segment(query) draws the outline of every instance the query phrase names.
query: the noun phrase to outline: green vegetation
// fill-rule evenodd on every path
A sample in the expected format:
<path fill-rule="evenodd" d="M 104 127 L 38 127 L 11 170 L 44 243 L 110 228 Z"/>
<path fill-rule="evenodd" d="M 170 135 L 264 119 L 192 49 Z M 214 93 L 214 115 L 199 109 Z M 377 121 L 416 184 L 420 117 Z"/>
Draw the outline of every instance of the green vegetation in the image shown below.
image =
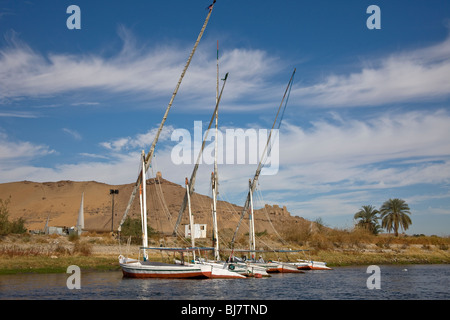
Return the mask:
<path fill-rule="evenodd" d="M 10 201 L 10 197 L 6 200 L 0 199 L 0 236 L 11 234 L 19 234 L 24 233 L 28 230 L 24 227 L 25 220 L 22 218 L 17 219 L 13 221 L 9 221 L 9 212 L 8 208 Z"/>
<path fill-rule="evenodd" d="M 377 215 L 379 212 L 375 207 L 370 205 L 365 205 L 367 206 L 362 206 L 362 208 L 354 215 L 354 219 L 359 220 L 356 225 L 356 226 L 360 228 L 363 228 L 374 234 L 378 234 L 380 231 L 380 225 L 379 225 L 377 220 L 380 219 Z"/>
<path fill-rule="evenodd" d="M 382 222 L 382 227 L 385 228 L 389 232 L 393 229 L 395 236 L 398 236 L 398 231 L 399 227 L 404 230 L 407 230 L 409 226 L 412 222 L 408 214 L 411 214 L 409 207 L 404 200 L 398 199 L 390 199 L 381 205 L 380 211 Z"/>
<path fill-rule="evenodd" d="M 132 244 L 142 244 L 142 224 L 140 219 L 132 218 L 128 216 L 122 225 L 122 229 L 120 234 L 122 241 L 126 242 L 126 239 L 131 239 Z M 147 225 L 147 234 L 149 238 L 158 234 L 154 229 Z"/>
<path fill-rule="evenodd" d="M 411 223 L 409 218 L 410 210 L 404 200 L 390 199 L 378 210 L 371 206 L 363 206 L 354 216 L 356 222 L 354 227 L 347 229 L 329 228 L 320 217 L 313 222 L 302 219 L 280 225 L 275 234 L 265 230 L 256 232 L 258 249 L 270 251 L 272 249 L 303 249 L 308 251 L 291 253 L 262 253 L 265 260 L 286 260 L 307 259 L 326 262 L 330 266 L 381 264 L 450 263 L 450 237 L 398 234 L 399 229 L 406 230 Z M 128 217 L 122 227 L 120 242 L 111 234 L 84 233 L 80 236 L 34 235 L 27 233 L 15 234 L 11 230 L 23 230 L 23 221 L 9 222 L 8 217 L 8 201 L 0 200 L 0 225 L 2 232 L 0 238 L 0 274 L 10 273 L 31 272 L 47 273 L 52 272 L 66 272 L 68 265 L 77 265 L 84 270 L 120 270 L 116 256 L 123 250 L 137 258 L 137 249 L 141 244 L 142 227 L 140 220 Z M 168 246 L 183 246 L 186 240 L 158 233 L 149 227 L 148 232 L 150 242 L 156 244 L 163 242 Z M 242 233 L 237 239 L 235 248 L 248 248 L 248 234 Z M 164 256 L 162 252 L 152 252 L 151 260 L 164 261 L 174 257 Z M 231 238 L 235 230 L 223 229 L 221 235 L 222 240 Z M 209 246 L 210 238 L 198 240 L 198 246 Z M 395 234 L 382 234 L 378 220 L 389 233 L 392 229 Z M 222 251 L 223 256 L 229 255 L 229 251 Z M 130 246 L 126 245 L 130 238 Z"/>
<path fill-rule="evenodd" d="M 378 234 L 381 230 L 381 228 L 386 229 L 389 233 L 393 229 L 395 236 L 398 236 L 399 227 L 405 232 L 412 223 L 411 218 L 407 215 L 411 215 L 410 209 L 406 202 L 401 199 L 396 198 L 385 201 L 378 211 L 373 205 L 365 205 L 354 215 L 354 219 L 359 220 L 356 225 L 357 227 L 366 229 L 367 230 L 374 234 Z M 382 220 L 381 227 L 378 223 L 378 220 Z"/>
<path fill-rule="evenodd" d="M 39 256 L 16 256 L 10 259 L 0 259 L 0 274 L 32 273 L 65 273 L 69 265 L 77 265 L 83 270 L 109 271 L 110 270 L 119 270 L 119 267 L 116 256 L 88 256 L 90 257 L 74 255 L 76 256 L 65 256 L 54 258 L 47 256 L 37 255 Z"/>

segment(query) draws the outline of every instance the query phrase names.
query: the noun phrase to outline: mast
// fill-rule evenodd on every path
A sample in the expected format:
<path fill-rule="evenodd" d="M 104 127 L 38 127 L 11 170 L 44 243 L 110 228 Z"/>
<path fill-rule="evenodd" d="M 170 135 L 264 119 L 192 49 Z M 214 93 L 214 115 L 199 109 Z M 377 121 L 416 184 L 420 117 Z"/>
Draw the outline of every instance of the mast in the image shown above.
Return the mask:
<path fill-rule="evenodd" d="M 150 165 L 152 160 L 155 147 L 166 120 L 171 107 L 179 88 L 187 70 L 190 64 L 194 54 L 201 39 L 205 30 L 211 15 L 216 0 L 214 0 L 212 4 L 209 6 L 209 10 L 206 18 L 203 25 L 188 59 L 179 79 L 171 98 L 167 107 L 164 115 L 152 144 L 149 152 L 145 160 L 145 166 L 142 170 L 146 172 Z M 134 187 L 128 203 L 121 221 L 119 225 L 118 230 L 120 233 L 122 224 L 123 224 L 130 209 L 138 188 L 141 183 L 141 175 L 139 175 Z"/>
<path fill-rule="evenodd" d="M 203 140 L 202 146 L 198 155 L 197 160 L 192 173 L 189 182 L 189 188 L 191 196 L 194 191 L 194 187 L 195 183 L 196 175 L 201 157 L 202 152 L 203 152 L 206 141 L 207 138 L 218 108 L 223 92 L 228 76 L 227 72 L 223 80 L 224 81 L 217 102 L 207 130 L 205 136 Z M 178 227 L 181 221 L 181 219 L 187 204 L 187 195 L 185 195 L 181 206 L 177 220 L 175 225 L 173 234 L 176 235 Z"/>
<path fill-rule="evenodd" d="M 246 201 L 243 209 L 237 226 L 231 242 L 231 252 L 230 256 L 233 256 L 234 249 L 234 245 L 239 228 L 244 216 L 247 211 L 249 207 L 252 194 L 255 190 L 258 179 L 262 169 L 264 157 L 270 144 L 271 137 L 280 111 L 284 101 L 289 92 L 292 85 L 293 78 L 296 71 L 295 67 L 294 70 L 289 81 L 284 94 L 276 115 L 274 122 L 268 137 L 266 145 L 262 154 L 256 171 L 252 181 L 250 182 L 250 186 L 249 191 L 247 195 Z"/>
<path fill-rule="evenodd" d="M 249 233 L 249 240 L 250 248 L 251 260 L 255 261 L 255 252 L 256 248 L 255 237 L 255 225 L 254 220 L 255 220 L 254 216 L 253 205 L 253 201 L 252 192 L 249 193 L 250 197 L 250 209 L 249 218 L 250 222 Z M 251 179 L 249 179 L 249 190 L 251 190 Z"/>
<path fill-rule="evenodd" d="M 212 207 L 213 225 L 213 240 L 214 254 L 214 258 L 217 262 L 218 261 L 220 260 L 219 247 L 218 230 L 217 217 L 217 187 L 216 182 L 215 175 L 216 174 L 212 173 L 212 187 L 213 203 Z"/>
<path fill-rule="evenodd" d="M 142 169 L 142 202 L 143 219 L 142 223 L 143 227 L 143 246 L 144 248 L 148 247 L 148 243 L 147 224 L 147 210 L 146 183 L 146 170 Z M 145 151 L 142 151 L 142 163 L 144 169 L 146 165 L 145 152 Z M 148 258 L 148 257 L 146 249 L 145 248 L 143 252 L 144 260 L 145 262 Z"/>
<path fill-rule="evenodd" d="M 215 115 L 215 143 L 214 172 L 212 178 L 213 209 L 212 211 L 213 219 L 213 235 L 214 257 L 216 261 L 220 261 L 219 248 L 218 230 L 217 215 L 217 205 L 218 183 L 218 168 L 217 164 L 218 148 L 218 110 L 216 110 Z M 216 60 L 217 70 L 216 100 L 216 105 L 218 101 L 219 89 L 219 43 L 217 40 L 217 56 Z"/>
<path fill-rule="evenodd" d="M 218 109 L 216 109 L 215 114 L 215 146 L 214 175 L 216 188 L 216 194 L 218 194 L 218 172 L 217 165 L 218 145 Z M 218 103 L 219 95 L 219 43 L 217 40 L 217 60 L 216 58 L 217 64 L 217 71 L 216 100 L 216 104 Z"/>
<path fill-rule="evenodd" d="M 191 244 L 192 248 L 195 248 L 195 234 L 193 216 L 191 211 L 191 207 L 190 196 L 188 179 L 187 176 L 185 182 L 186 188 L 186 192 L 188 203 L 189 218 L 191 234 Z M 193 258 L 195 262 L 195 249 L 193 252 Z"/>

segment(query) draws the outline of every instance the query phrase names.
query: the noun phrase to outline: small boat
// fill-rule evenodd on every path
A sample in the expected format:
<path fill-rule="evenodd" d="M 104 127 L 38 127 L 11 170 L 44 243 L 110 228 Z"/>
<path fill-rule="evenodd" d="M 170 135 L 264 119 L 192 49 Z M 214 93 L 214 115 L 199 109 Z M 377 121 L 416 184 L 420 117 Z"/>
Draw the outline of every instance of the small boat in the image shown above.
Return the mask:
<path fill-rule="evenodd" d="M 327 266 L 325 262 L 304 260 L 298 260 L 298 262 L 292 264 L 296 266 L 298 270 L 331 270 L 331 268 Z"/>
<path fill-rule="evenodd" d="M 303 271 L 302 271 L 295 266 L 289 263 L 278 261 L 271 261 L 265 262 L 261 256 L 259 260 L 250 262 L 251 265 L 258 266 L 264 268 L 265 268 L 267 273 L 303 273 Z"/>
<path fill-rule="evenodd" d="M 277 263 L 277 267 L 272 271 L 273 270 L 269 271 L 268 269 L 268 272 L 279 273 L 303 273 L 303 271 L 294 266 L 290 265 L 289 263 L 279 262 L 281 263 Z"/>
<path fill-rule="evenodd" d="M 134 278 L 166 278 L 189 279 L 207 279 L 211 277 L 211 272 L 208 270 L 200 266 L 188 264 L 188 265 L 164 263 L 161 262 L 145 261 L 127 258 L 119 255 L 119 262 L 123 272 L 123 277 Z"/>
<path fill-rule="evenodd" d="M 210 272 L 210 276 L 209 277 L 213 279 L 239 279 L 246 278 L 247 276 L 238 272 L 234 272 L 235 268 L 230 268 L 230 264 L 226 263 L 212 262 L 199 262 L 199 265 L 202 266 L 203 270 Z"/>
<path fill-rule="evenodd" d="M 184 279 L 188 278 L 197 279 L 206 279 L 211 277 L 211 270 L 201 265 L 185 263 L 183 257 L 180 263 L 166 263 L 153 261 L 149 261 L 148 250 L 153 250 L 179 252 L 182 256 L 186 252 L 192 252 L 195 260 L 195 251 L 199 249 L 194 247 L 188 248 L 148 247 L 147 222 L 146 190 L 145 161 L 145 154 L 142 150 L 142 185 L 140 189 L 140 197 L 141 217 L 143 237 L 142 236 L 143 245 L 140 249 L 139 254 L 139 259 L 132 259 L 119 255 L 119 264 L 122 269 L 124 277 L 137 278 L 173 278 Z M 140 255 L 142 249 L 142 261 Z M 209 248 L 201 248 L 205 250 Z"/>
<path fill-rule="evenodd" d="M 150 149 L 147 156 L 143 150 L 142 155 L 142 168 L 134 187 L 118 229 L 120 236 L 121 227 L 125 220 L 131 207 L 136 194 L 139 188 L 140 192 L 141 217 L 142 225 L 142 238 L 143 246 L 139 249 L 143 250 L 143 259 L 132 259 L 119 255 L 119 264 L 122 269 L 124 277 L 143 278 L 211 278 L 211 271 L 201 265 L 191 264 L 181 264 L 156 262 L 148 260 L 147 250 L 151 249 L 180 251 L 181 252 L 190 251 L 194 252 L 195 248 L 149 248 L 148 246 L 146 196 L 146 173 L 150 167 L 156 145 L 173 102 L 186 72 L 190 64 L 197 47 L 202 37 L 211 15 L 213 7 L 216 1 L 214 0 L 210 7 L 206 18 L 192 50 L 178 81 Z"/>
<path fill-rule="evenodd" d="M 247 277 L 254 277 L 258 278 L 263 277 L 270 277 L 270 275 L 265 267 L 247 262 L 232 262 L 234 263 L 229 263 L 228 268 L 233 271 Z"/>
<path fill-rule="evenodd" d="M 287 97 L 289 94 L 292 86 L 294 74 L 296 70 L 294 69 L 285 91 L 284 95 L 281 102 L 271 130 L 253 179 L 249 179 L 249 185 L 247 197 L 237 226 L 231 242 L 231 253 L 230 258 L 234 258 L 234 251 L 245 251 L 250 252 L 250 259 L 246 261 L 252 266 L 256 266 L 264 268 L 267 273 L 303 273 L 295 266 L 287 263 L 276 261 L 264 262 L 261 257 L 256 261 L 255 252 L 265 252 L 267 251 L 256 250 L 255 215 L 254 217 L 253 200 L 253 193 L 256 188 L 257 181 L 264 165 L 263 161 L 266 155 L 270 152 L 271 147 L 271 137 L 279 115 L 285 100 L 284 109 L 286 108 L 287 102 Z M 244 217 L 248 213 L 249 220 L 249 250 L 235 250 L 234 245 L 240 225 Z M 297 252 L 302 250 L 269 250 L 266 252 Z M 281 124 L 281 119 L 279 124 Z"/>

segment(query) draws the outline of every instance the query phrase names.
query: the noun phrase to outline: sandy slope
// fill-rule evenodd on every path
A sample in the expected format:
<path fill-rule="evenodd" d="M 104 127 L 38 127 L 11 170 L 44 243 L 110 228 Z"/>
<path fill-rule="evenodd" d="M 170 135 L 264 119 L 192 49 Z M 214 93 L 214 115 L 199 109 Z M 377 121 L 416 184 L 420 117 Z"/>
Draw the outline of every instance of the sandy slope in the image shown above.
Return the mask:
<path fill-rule="evenodd" d="M 84 205 L 85 229 L 111 231 L 112 199 L 109 189 L 119 189 L 119 194 L 115 195 L 115 205 L 114 230 L 116 230 L 124 212 L 132 191 L 133 184 L 121 185 L 109 185 L 93 181 L 78 182 L 70 181 L 47 182 L 41 183 L 27 181 L 0 184 L 0 198 L 4 200 L 10 197 L 10 203 L 9 207 L 10 219 L 25 218 L 28 230 L 43 230 L 48 216 L 50 226 L 63 226 L 70 227 L 76 225 L 82 192 L 84 195 Z M 149 223 L 153 228 L 164 232 L 171 233 L 178 214 L 185 191 L 184 187 L 161 178 L 160 183 L 155 183 L 154 179 L 148 180 Z M 256 219 L 256 232 L 267 230 L 270 234 L 273 230 L 267 218 L 268 216 L 276 227 L 294 221 L 306 221 L 298 217 L 291 217 L 286 208 L 266 206 L 266 212 L 262 209 L 255 213 Z M 219 223 L 222 230 L 228 230 L 231 234 L 235 230 L 242 207 L 225 202 L 219 200 L 218 207 Z M 195 223 L 207 223 L 209 232 L 211 229 L 211 198 L 203 195 L 195 194 L 191 197 L 192 205 L 192 211 L 195 216 Z M 130 214 L 135 217 L 139 217 L 139 200 L 136 196 Z M 181 224 L 188 224 L 188 214 L 186 209 Z M 246 224 L 244 219 L 243 232 Z M 179 228 L 184 231 L 184 227 Z"/>

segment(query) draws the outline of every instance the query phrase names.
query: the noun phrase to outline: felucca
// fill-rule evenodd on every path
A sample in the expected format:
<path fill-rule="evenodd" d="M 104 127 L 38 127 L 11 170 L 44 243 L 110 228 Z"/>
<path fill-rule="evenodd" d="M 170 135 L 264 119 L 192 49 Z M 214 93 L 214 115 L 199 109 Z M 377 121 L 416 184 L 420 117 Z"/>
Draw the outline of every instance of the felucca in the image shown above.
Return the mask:
<path fill-rule="evenodd" d="M 167 250 L 179 252 L 182 254 L 186 252 L 193 252 L 197 248 L 164 248 L 158 247 L 156 248 L 148 247 L 147 231 L 146 188 L 146 173 L 151 163 L 155 147 L 173 102 L 186 72 L 198 45 L 202 37 L 209 20 L 216 0 L 211 4 L 209 10 L 200 32 L 179 79 L 168 105 L 149 152 L 146 156 L 142 151 L 142 168 L 134 187 L 124 214 L 118 228 L 120 238 L 121 227 L 125 220 L 130 209 L 138 189 L 142 190 L 141 197 L 141 213 L 143 237 L 143 245 L 140 249 L 143 253 L 142 259 L 131 259 L 119 254 L 119 263 L 125 277 L 146 278 L 210 278 L 211 272 L 198 265 L 169 264 L 169 263 L 152 262 L 148 260 L 147 250 Z"/>
<path fill-rule="evenodd" d="M 234 254 L 235 250 L 234 245 L 237 233 L 244 216 L 248 210 L 249 218 L 249 250 L 237 250 L 240 251 L 245 251 L 250 253 L 250 258 L 246 259 L 246 263 L 251 266 L 256 266 L 265 268 L 268 273 L 300 273 L 303 272 L 291 264 L 278 261 L 271 261 L 267 262 L 262 259 L 261 255 L 257 261 L 256 256 L 256 252 L 297 252 L 302 250 L 278 250 L 256 251 L 255 223 L 253 205 L 253 193 L 256 188 L 256 184 L 262 169 L 264 157 L 268 154 L 271 148 L 271 139 L 275 125 L 281 109 L 286 98 L 286 102 L 283 108 L 286 108 L 287 100 L 293 82 L 293 78 L 296 70 L 294 69 L 285 91 L 270 132 L 263 152 L 253 179 L 249 179 L 249 189 L 246 201 L 243 209 L 236 229 L 232 241 L 232 250 L 230 256 L 230 260 L 235 259 Z"/>

